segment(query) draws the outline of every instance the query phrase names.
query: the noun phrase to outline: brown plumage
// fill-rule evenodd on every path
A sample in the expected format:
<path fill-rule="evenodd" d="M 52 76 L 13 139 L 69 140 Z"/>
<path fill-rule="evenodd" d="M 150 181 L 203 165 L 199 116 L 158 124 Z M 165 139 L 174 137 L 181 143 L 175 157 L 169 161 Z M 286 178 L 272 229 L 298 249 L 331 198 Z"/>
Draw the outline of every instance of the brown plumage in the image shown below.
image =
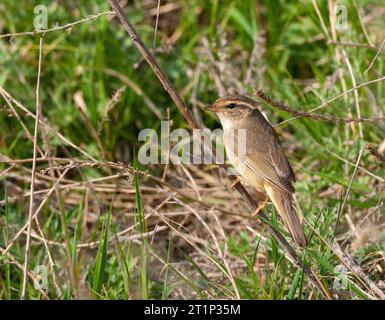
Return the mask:
<path fill-rule="evenodd" d="M 257 102 L 244 96 L 228 96 L 219 99 L 211 106 L 207 109 L 217 113 L 223 127 L 224 133 L 224 142 L 228 158 L 240 175 L 242 180 L 261 191 L 265 192 L 272 202 L 280 215 L 296 243 L 301 246 L 308 244 L 299 219 L 293 205 L 292 196 L 295 191 L 293 185 L 295 181 L 294 173 L 285 155 L 278 136 L 273 128 L 259 111 Z"/>

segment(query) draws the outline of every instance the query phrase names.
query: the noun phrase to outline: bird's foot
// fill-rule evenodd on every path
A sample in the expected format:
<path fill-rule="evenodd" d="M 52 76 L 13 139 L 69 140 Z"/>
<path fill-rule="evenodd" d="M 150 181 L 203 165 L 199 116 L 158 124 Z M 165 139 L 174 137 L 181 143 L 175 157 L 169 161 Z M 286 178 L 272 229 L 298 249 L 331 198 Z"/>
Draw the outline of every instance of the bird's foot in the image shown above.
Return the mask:
<path fill-rule="evenodd" d="M 267 196 L 266 199 L 260 202 L 259 203 L 257 208 L 253 214 L 252 216 L 254 217 L 258 215 L 261 211 L 263 211 L 267 203 L 269 198 Z"/>
<path fill-rule="evenodd" d="M 232 180 L 232 183 L 230 187 L 231 189 L 235 188 L 236 185 L 241 182 L 240 178 L 237 176 L 233 182 Z"/>

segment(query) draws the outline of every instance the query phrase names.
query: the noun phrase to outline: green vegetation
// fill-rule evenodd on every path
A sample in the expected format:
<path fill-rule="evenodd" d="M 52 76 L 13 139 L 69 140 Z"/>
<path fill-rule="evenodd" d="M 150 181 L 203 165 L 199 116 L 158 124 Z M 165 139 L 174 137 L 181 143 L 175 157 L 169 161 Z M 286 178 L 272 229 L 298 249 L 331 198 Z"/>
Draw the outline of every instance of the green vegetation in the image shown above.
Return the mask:
<path fill-rule="evenodd" d="M 52 156 L 51 160 L 38 161 L 33 212 L 45 201 L 32 227 L 27 298 L 32 299 L 215 299 L 322 299 L 319 291 L 312 286 L 303 270 L 293 265 L 276 242 L 257 221 L 226 213 L 250 215 L 248 207 L 215 165 L 143 165 L 137 162 L 136 155 L 142 143 L 138 141 L 138 133 L 145 128 L 160 130 L 160 119 L 171 118 L 173 128 L 190 128 L 117 19 L 106 14 L 74 26 L 69 30 L 55 30 L 44 35 L 40 96 L 44 120 L 54 131 L 40 125 L 38 158 Z M 257 0 L 162 0 L 156 42 L 156 58 L 199 122 L 212 129 L 220 127 L 216 118 L 201 108 L 217 99 L 220 91 L 215 74 L 227 92 L 253 95 L 253 89 L 257 88 L 299 110 L 308 111 L 340 95 L 313 113 L 343 117 L 383 117 L 385 112 L 385 70 L 384 49 L 376 56 L 383 40 L 385 7 L 382 0 L 341 1 L 335 16 L 332 9 L 333 1 L 309 1 Z M 286 122 L 276 127 L 297 177 L 296 200 L 305 220 L 305 230 L 310 242 L 306 251 L 296 251 L 318 275 L 324 286 L 338 299 L 372 299 L 385 297 L 384 226 L 384 161 L 369 152 L 368 143 L 378 147 L 385 138 L 385 121 L 349 123 L 300 118 L 261 102 L 261 108 L 272 123 Z M 17 234 L 28 221 L 33 142 L 25 132 L 33 136 L 35 120 L 6 95 L 4 91 L 35 115 L 39 34 L 0 38 L 0 299 L 19 299 L 22 291 L 24 257 L 27 233 Z M 34 7 L 42 4 L 48 7 L 48 28 L 74 22 L 110 10 L 108 1 L 28 1 L 21 6 L 19 2 L 3 0 L 0 5 L 0 35 L 34 30 Z M 125 12 L 148 47 L 153 45 L 157 1 L 127 1 Z M 265 213 L 273 216 L 273 225 L 292 241 L 271 205 L 266 205 Z M 93 162 L 92 158 L 104 162 L 134 164 L 139 172 Z M 357 90 L 341 95 L 351 88 L 370 81 Z M 47 284 L 41 271 L 41 267 L 47 271 Z M 31 276 L 44 287 L 34 286 Z M 57 132 L 73 143 L 63 142 Z M 359 269 L 349 269 L 353 262 Z M 57 191 L 49 191 L 57 183 Z"/>

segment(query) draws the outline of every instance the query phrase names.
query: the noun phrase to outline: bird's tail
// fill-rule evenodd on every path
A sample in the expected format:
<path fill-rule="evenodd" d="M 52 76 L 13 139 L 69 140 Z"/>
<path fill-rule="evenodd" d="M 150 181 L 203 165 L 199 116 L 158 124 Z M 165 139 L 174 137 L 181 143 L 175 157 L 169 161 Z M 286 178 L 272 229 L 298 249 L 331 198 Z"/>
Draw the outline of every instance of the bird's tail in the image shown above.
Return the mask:
<path fill-rule="evenodd" d="M 303 247 L 307 245 L 307 240 L 305 235 L 301 224 L 296 211 L 293 205 L 292 200 L 292 195 L 288 192 L 281 190 L 274 186 L 265 184 L 265 189 L 269 197 L 273 203 L 276 209 L 282 218 L 285 224 L 293 238 L 296 244 Z"/>

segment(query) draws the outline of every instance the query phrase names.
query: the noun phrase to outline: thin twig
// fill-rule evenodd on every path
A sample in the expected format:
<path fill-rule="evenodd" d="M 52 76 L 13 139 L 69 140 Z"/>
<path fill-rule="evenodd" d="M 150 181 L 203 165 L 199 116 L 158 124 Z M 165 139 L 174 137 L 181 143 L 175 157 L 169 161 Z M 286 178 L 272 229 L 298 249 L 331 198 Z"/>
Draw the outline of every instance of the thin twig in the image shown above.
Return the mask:
<path fill-rule="evenodd" d="M 341 206 L 340 207 L 338 211 L 337 217 L 334 229 L 334 235 L 335 237 L 336 233 L 340 218 L 341 214 L 342 213 L 350 193 L 359 165 L 364 149 L 365 148 L 361 148 L 355 166 L 346 192 Z"/>
<path fill-rule="evenodd" d="M 385 45 L 385 37 L 380 47 L 375 56 L 368 67 L 365 71 L 363 75 L 364 75 L 365 78 L 366 76 L 370 70 L 373 66 L 375 62 L 378 58 L 382 51 Z"/>
<path fill-rule="evenodd" d="M 343 92 L 341 94 L 334 97 L 330 99 L 318 106 L 308 111 L 307 113 L 312 113 L 317 110 L 318 110 L 343 97 L 350 93 L 355 91 L 370 84 L 376 83 L 385 80 L 385 76 L 366 82 L 362 83 L 358 85 L 357 86 Z M 285 120 L 278 124 L 278 126 L 296 119 L 300 117 L 301 116 L 295 116 L 295 117 Z"/>
<path fill-rule="evenodd" d="M 0 177 L 5 176 L 8 172 L 12 171 L 15 166 L 17 165 L 14 164 L 10 164 L 12 165 L 0 172 Z"/>
<path fill-rule="evenodd" d="M 26 293 L 28 278 L 28 269 L 30 253 L 32 223 L 33 215 L 34 197 L 35 179 L 38 139 L 39 125 L 39 121 L 41 117 L 40 89 L 41 66 L 42 62 L 43 40 L 43 36 L 41 36 L 39 44 L 39 56 L 38 69 L 36 91 L 36 113 L 34 135 L 33 140 L 34 144 L 33 151 L 33 158 L 32 167 L 31 182 L 30 186 L 31 194 L 30 198 L 28 220 L 27 237 L 25 249 L 24 263 L 22 288 L 21 299 L 24 300 L 26 299 Z"/>
<path fill-rule="evenodd" d="M 354 74 L 353 69 L 348 56 L 345 50 L 346 49 L 342 49 L 342 55 L 348 68 L 349 74 L 350 75 L 353 87 L 357 87 L 357 83 Z M 360 107 L 358 91 L 356 89 L 353 93 L 354 97 L 354 101 L 357 115 L 358 119 L 361 119 L 361 111 Z M 359 136 L 362 141 L 363 139 L 363 134 L 362 123 L 358 121 Z"/>
<path fill-rule="evenodd" d="M 3 38 L 12 38 L 22 36 L 35 36 L 41 34 L 46 34 L 52 32 L 58 31 L 65 30 L 71 31 L 73 27 L 74 27 L 85 22 L 95 20 L 102 16 L 108 15 L 112 15 L 115 14 L 111 11 L 108 11 L 104 12 L 89 16 L 80 20 L 61 26 L 57 26 L 49 29 L 41 29 L 32 31 L 15 33 L 11 33 L 0 35 L 0 39 Z"/>
<path fill-rule="evenodd" d="M 174 102 L 189 124 L 192 129 L 199 129 L 200 127 L 190 113 L 185 103 L 158 64 L 154 57 L 143 42 L 133 26 L 127 18 L 117 0 L 109 0 L 110 4 L 136 46 L 152 69 Z M 276 239 L 279 244 L 293 260 L 299 268 L 303 268 L 313 286 L 318 289 L 323 297 L 328 299 L 332 299 L 330 294 L 323 285 L 321 281 L 317 277 L 307 266 L 305 266 L 302 260 L 297 254 L 294 249 L 280 233 L 270 225 L 268 217 L 261 211 L 259 215 L 267 230 Z M 236 186 L 237 191 L 245 198 L 254 210 L 257 208 L 257 204 L 240 182 Z M 234 183 L 235 177 L 231 175 L 228 175 L 229 179 Z M 225 169 L 226 169 L 226 165 L 220 165 Z"/>
<path fill-rule="evenodd" d="M 153 47 L 153 53 L 155 57 L 156 49 L 156 42 L 158 27 L 160 11 L 160 4 L 161 0 L 158 0 L 157 6 L 156 19 L 154 30 Z"/>
<path fill-rule="evenodd" d="M 364 117 L 354 118 L 346 117 L 348 118 L 342 117 L 338 117 L 330 115 L 326 115 L 314 114 L 310 111 L 297 110 L 289 106 L 284 103 L 273 98 L 269 96 L 260 89 L 256 89 L 258 90 L 254 90 L 255 95 L 274 107 L 289 113 L 295 116 L 294 119 L 301 117 L 309 118 L 315 120 L 323 121 L 340 122 L 348 123 L 351 122 L 374 122 L 385 121 L 385 117 L 374 117 L 368 118 Z M 278 125 L 280 125 L 284 122 L 282 122 Z"/>
<path fill-rule="evenodd" d="M 328 45 L 339 46 L 353 47 L 369 49 L 377 51 L 378 50 L 377 47 L 370 45 L 371 44 L 353 42 L 339 41 L 330 41 L 327 43 Z"/>

